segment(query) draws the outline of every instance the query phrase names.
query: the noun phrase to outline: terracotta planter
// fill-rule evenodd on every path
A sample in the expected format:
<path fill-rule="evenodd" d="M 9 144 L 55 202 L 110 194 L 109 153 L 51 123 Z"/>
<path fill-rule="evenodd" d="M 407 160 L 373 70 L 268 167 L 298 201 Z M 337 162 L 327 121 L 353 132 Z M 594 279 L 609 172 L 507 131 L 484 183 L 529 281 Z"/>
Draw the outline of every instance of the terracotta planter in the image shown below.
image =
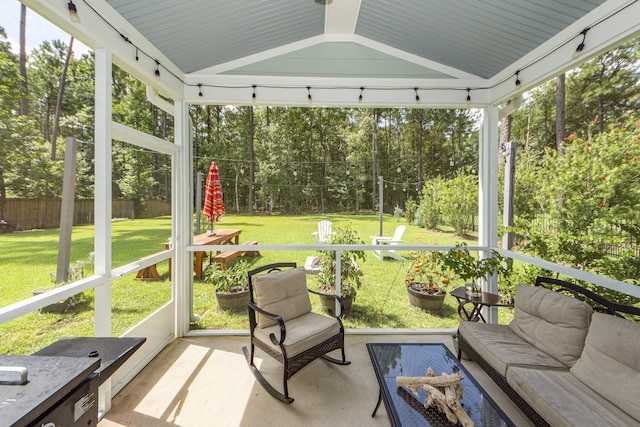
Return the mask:
<path fill-rule="evenodd" d="M 407 287 L 409 302 L 411 306 L 417 307 L 426 311 L 437 313 L 440 313 L 442 310 L 443 303 L 446 296 L 446 291 L 441 294 L 430 294 L 422 292 L 417 291 L 412 288 L 411 283 Z"/>
<path fill-rule="evenodd" d="M 250 300 L 250 295 L 249 290 L 245 290 L 245 291 L 229 293 L 217 292 L 216 290 L 216 299 L 220 308 L 224 310 L 239 312 L 247 310 L 247 304 Z"/>
<path fill-rule="evenodd" d="M 328 295 L 320 294 L 320 300 L 322 309 L 326 312 L 330 311 L 335 313 L 335 304 L 336 300 L 332 295 Z M 353 300 L 355 299 L 356 291 L 354 288 L 351 293 L 347 297 L 342 297 L 344 310 L 344 314 L 350 313 L 352 306 Z"/>

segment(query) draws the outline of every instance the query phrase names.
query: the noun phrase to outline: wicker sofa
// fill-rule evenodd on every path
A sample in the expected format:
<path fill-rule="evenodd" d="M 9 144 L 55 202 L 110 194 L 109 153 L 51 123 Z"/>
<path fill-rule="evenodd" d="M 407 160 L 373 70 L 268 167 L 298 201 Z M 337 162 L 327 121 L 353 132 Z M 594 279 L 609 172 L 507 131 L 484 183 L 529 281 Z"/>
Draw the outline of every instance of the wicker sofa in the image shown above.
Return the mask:
<path fill-rule="evenodd" d="M 640 308 L 617 304 L 575 284 L 555 279 L 539 277 L 535 286 L 517 285 L 514 320 L 508 325 L 490 324 L 462 321 L 458 330 L 459 358 L 463 352 L 486 371 L 489 375 L 537 426 L 640 426 L 640 400 L 637 395 L 640 388 L 640 324 L 621 317 L 620 313 L 640 317 Z"/>

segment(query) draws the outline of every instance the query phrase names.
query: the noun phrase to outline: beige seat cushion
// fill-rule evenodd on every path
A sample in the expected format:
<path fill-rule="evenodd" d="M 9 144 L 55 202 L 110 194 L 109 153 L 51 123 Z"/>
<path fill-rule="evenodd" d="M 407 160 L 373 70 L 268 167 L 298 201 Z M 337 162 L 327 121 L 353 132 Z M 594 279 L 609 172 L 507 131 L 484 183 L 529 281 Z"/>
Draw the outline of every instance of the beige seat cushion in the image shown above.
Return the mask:
<path fill-rule="evenodd" d="M 587 304 L 573 297 L 561 294 L 542 287 L 523 285 L 518 285 L 516 291 L 514 320 L 509 325 L 516 334 L 540 350 L 552 356 L 568 366 L 573 366 L 580 356 L 582 351 L 592 315 L 592 308 Z"/>
<path fill-rule="evenodd" d="M 639 422 L 626 414 L 576 378 L 570 371 L 542 370 L 517 367 L 513 367 L 508 370 L 507 379 L 509 385 L 535 409 L 551 425 L 555 427 L 569 426 L 592 427 L 613 426 L 640 426 Z M 633 395 L 637 397 L 637 390 Z"/>
<path fill-rule="evenodd" d="M 325 341 L 340 332 L 340 326 L 335 318 L 331 318 L 315 313 L 308 313 L 299 317 L 286 321 L 286 335 L 284 344 L 288 357 L 292 357 L 299 353 Z M 276 339 L 280 340 L 280 329 L 277 324 L 266 328 L 255 328 L 254 333 L 256 338 L 272 347 L 276 351 L 281 352 L 280 347 L 272 343 L 269 336 L 272 332 L 275 335 Z"/>
<path fill-rule="evenodd" d="M 595 313 L 586 340 L 585 347 L 579 360 L 571 369 L 571 373 L 584 383 L 608 400 L 615 403 L 618 407 L 636 419 L 640 421 L 640 324 L 607 314 Z"/>
<path fill-rule="evenodd" d="M 511 366 L 536 366 L 568 370 L 568 367 L 551 356 L 534 347 L 515 333 L 508 325 L 488 324 L 475 322 L 464 321 L 460 323 L 458 332 L 484 360 L 504 377 Z"/>
<path fill-rule="evenodd" d="M 285 322 L 300 316 L 311 311 L 311 304 L 306 284 L 306 275 L 303 267 L 299 267 L 292 269 L 272 272 L 267 274 L 253 276 L 252 281 L 253 286 L 256 296 L 256 304 L 261 308 L 269 312 L 280 316 Z M 278 323 L 271 317 L 258 315 L 258 328 L 266 328 Z"/>

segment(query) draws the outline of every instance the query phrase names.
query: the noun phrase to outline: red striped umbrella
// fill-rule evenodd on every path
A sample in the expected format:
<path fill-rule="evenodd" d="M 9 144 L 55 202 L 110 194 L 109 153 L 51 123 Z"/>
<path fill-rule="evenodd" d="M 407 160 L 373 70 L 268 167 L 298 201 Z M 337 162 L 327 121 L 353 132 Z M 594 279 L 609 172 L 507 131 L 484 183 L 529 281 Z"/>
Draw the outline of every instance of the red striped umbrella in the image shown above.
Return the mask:
<path fill-rule="evenodd" d="M 221 187 L 220 184 L 218 167 L 215 161 L 210 164 L 210 169 L 207 177 L 205 191 L 205 200 L 203 212 L 211 222 L 218 221 L 225 213 Z"/>

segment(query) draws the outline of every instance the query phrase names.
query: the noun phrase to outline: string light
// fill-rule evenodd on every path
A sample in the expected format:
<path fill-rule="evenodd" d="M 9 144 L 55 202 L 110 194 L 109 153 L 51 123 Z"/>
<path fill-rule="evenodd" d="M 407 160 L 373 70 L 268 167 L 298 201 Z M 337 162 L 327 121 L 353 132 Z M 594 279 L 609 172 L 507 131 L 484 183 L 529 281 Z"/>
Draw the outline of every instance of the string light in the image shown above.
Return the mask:
<path fill-rule="evenodd" d="M 363 92 L 365 88 L 363 86 L 361 87 L 360 88 L 360 92 L 358 100 L 360 102 L 362 102 L 363 98 Z"/>
<path fill-rule="evenodd" d="M 466 99 L 468 105 L 469 104 L 471 103 L 470 91 L 470 88 L 467 88 L 467 95 Z"/>
<path fill-rule="evenodd" d="M 252 86 L 253 90 L 252 94 L 252 98 L 255 102 L 256 98 L 256 89 L 257 85 L 253 84 Z"/>
<path fill-rule="evenodd" d="M 585 47 L 586 34 L 590 28 L 592 28 L 625 11 L 628 8 L 636 2 L 629 3 L 625 6 L 601 18 L 590 26 L 592 27 L 587 27 L 579 34 L 583 36 L 581 43 L 577 47 L 573 55 L 578 57 Z M 159 62 L 152 55 L 139 48 L 136 44 L 127 39 L 126 41 L 133 45 L 136 49 L 136 54 L 135 59 L 139 62 L 139 52 L 156 62 L 157 66 L 155 73 L 156 78 L 160 81 Z M 85 0 L 82 0 L 86 5 L 90 9 L 107 25 L 120 35 L 120 31 L 103 16 L 89 3 Z M 80 18 L 77 12 L 77 8 L 73 0 L 69 0 L 68 7 L 70 18 L 73 22 L 80 22 Z M 520 87 L 520 81 L 518 75 L 523 68 L 527 68 L 541 61 L 545 56 L 526 65 L 515 73 L 516 79 L 516 87 Z M 169 69 L 165 68 L 168 73 L 183 84 L 187 86 L 196 86 L 193 84 L 187 84 L 184 80 Z M 375 88 L 371 90 L 407 90 L 406 86 L 396 88 L 386 88 L 382 89 Z M 505 79 L 483 89 L 492 89 L 505 82 Z M 420 102 L 417 86 L 415 87 L 416 97 L 416 102 Z M 310 86 L 307 86 L 309 102 L 311 102 Z M 361 91 L 359 98 L 361 98 L 364 87 L 360 87 Z M 285 86 L 276 88 L 283 89 L 292 88 Z M 342 86 L 328 89 L 344 89 Z M 566 41 L 561 47 L 573 40 L 573 39 Z M 218 87 L 215 85 L 205 85 L 202 86 L 213 87 Z M 451 88 L 451 90 L 465 90 L 458 88 Z M 469 92 L 467 98 L 470 97 Z"/>
<path fill-rule="evenodd" d="M 307 88 L 308 94 L 308 100 L 310 104 L 312 101 L 312 97 L 310 91 L 311 87 L 309 86 L 305 87 Z"/>
<path fill-rule="evenodd" d="M 72 0 L 70 0 L 68 4 L 69 18 L 70 16 L 71 21 L 75 23 L 79 23 L 81 22 L 77 9 L 76 5 L 74 4 Z"/>
<path fill-rule="evenodd" d="M 580 34 L 582 36 L 582 40 L 578 45 L 572 56 L 574 58 L 575 58 L 581 55 L 583 50 L 584 50 L 585 45 L 586 35 L 588 31 L 590 28 L 588 27 L 584 29 L 583 30 Z"/>
<path fill-rule="evenodd" d="M 199 92 L 198 94 L 200 98 L 201 97 L 203 96 L 202 89 L 202 84 L 198 84 Z"/>

